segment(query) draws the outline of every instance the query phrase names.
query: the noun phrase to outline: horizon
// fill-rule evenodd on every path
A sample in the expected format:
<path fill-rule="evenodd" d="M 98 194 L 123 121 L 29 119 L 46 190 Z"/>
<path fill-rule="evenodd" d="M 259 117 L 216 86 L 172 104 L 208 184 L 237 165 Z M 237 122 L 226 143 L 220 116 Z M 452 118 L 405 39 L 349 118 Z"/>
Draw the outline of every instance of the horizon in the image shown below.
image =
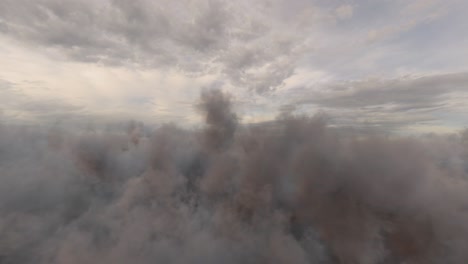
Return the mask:
<path fill-rule="evenodd" d="M 233 95 L 236 107 L 246 124 L 273 120 L 284 109 L 307 115 L 324 112 L 333 117 L 335 125 L 372 126 L 383 130 L 407 133 L 452 133 L 466 127 L 468 92 L 468 37 L 465 33 L 468 22 L 464 13 L 468 4 L 462 0 L 373 1 L 361 0 L 343 1 L 267 0 L 230 2 L 226 1 L 116 1 L 3 0 L 0 5 L 0 98 L 2 118 L 10 122 L 25 122 L 52 123 L 70 120 L 138 120 L 152 125 L 162 121 L 190 125 L 202 124 L 193 106 L 203 89 L 220 89 Z"/>

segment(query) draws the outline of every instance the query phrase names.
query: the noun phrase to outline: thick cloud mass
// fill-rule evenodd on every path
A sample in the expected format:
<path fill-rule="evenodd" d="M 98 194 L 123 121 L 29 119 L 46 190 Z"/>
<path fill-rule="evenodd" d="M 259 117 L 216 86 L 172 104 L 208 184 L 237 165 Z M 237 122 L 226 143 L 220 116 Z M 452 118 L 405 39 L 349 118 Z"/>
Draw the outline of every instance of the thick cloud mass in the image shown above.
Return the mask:
<path fill-rule="evenodd" d="M 251 126 L 241 125 L 232 109 L 229 97 L 218 91 L 206 91 L 198 106 L 206 118 L 206 126 L 200 130 L 184 130 L 172 125 L 166 125 L 149 134 L 142 124 L 132 122 L 126 130 L 82 132 L 56 128 L 47 130 L 36 127 L 0 126 L 0 263 L 314 263 L 466 263 L 468 239 L 467 185 L 468 173 L 468 140 L 466 133 L 449 137 L 430 136 L 418 138 L 399 138 L 360 134 L 329 127 L 322 117 L 300 117 L 284 114 L 274 123 Z"/>

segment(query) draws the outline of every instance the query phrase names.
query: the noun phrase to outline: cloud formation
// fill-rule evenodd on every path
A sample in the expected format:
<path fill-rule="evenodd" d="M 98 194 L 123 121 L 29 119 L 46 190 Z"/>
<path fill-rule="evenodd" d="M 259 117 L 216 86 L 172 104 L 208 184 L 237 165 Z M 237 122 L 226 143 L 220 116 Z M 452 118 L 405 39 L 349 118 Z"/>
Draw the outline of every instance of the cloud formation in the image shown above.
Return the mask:
<path fill-rule="evenodd" d="M 386 128 L 390 128 L 394 122 L 396 126 L 404 126 L 412 123 L 439 120 L 432 114 L 447 111 L 465 111 L 464 107 L 456 104 L 454 98 L 467 98 L 468 76 L 467 72 L 449 74 L 437 74 L 425 76 L 408 76 L 392 79 L 371 79 L 330 84 L 325 84 L 322 89 L 309 92 L 302 87 L 297 87 L 297 91 L 287 91 L 297 99 L 292 99 L 292 105 L 314 105 L 332 111 L 338 111 L 337 117 L 346 118 L 346 113 L 341 112 L 358 112 L 361 119 L 371 123 L 385 125 Z M 357 114 L 353 113 L 348 122 L 355 122 Z"/>
<path fill-rule="evenodd" d="M 10 104 L 2 110 L 9 116 L 26 119 L 61 118 L 60 111 L 36 106 L 57 104 L 56 109 L 71 107 L 63 112 L 80 116 L 104 116 L 108 119 L 120 117 L 137 119 L 180 120 L 192 124 L 196 123 L 191 107 L 187 107 L 205 87 L 217 87 L 235 94 L 251 122 L 270 120 L 282 105 L 289 105 L 302 101 L 314 101 L 314 107 L 307 104 L 298 105 L 297 109 L 311 113 L 320 109 L 341 115 L 333 120 L 364 119 L 372 123 L 393 123 L 392 127 L 406 129 L 410 123 L 424 123 L 432 118 L 431 124 L 445 130 L 463 127 L 460 96 L 444 92 L 440 82 L 444 76 L 462 75 L 468 71 L 466 46 L 468 39 L 464 33 L 466 2 L 460 0 L 372 1 L 362 0 L 344 1 L 266 0 L 248 1 L 200 0 L 169 1 L 165 0 L 106 0 L 102 1 L 6 0 L 0 3 L 0 60 L 4 62 L 0 68 L 0 79 L 13 83 L 17 90 L 35 103 L 36 107 L 23 108 L 23 102 Z M 419 95 L 409 93 L 423 89 L 401 88 L 400 85 L 421 85 L 410 76 L 422 76 L 428 88 Z M 369 86 L 366 90 L 347 95 L 333 89 L 347 89 L 348 85 Z M 290 90 L 302 91 L 303 100 L 297 100 L 296 95 L 288 94 Z M 52 114 L 32 114 L 32 108 Z M 460 84 L 457 93 L 467 89 Z M 406 117 L 400 117 L 404 109 L 412 109 L 405 112 Z M 391 87 L 385 93 L 382 86 Z M 387 116 L 378 108 L 388 112 Z M 395 85 L 390 82 L 402 82 Z"/>
<path fill-rule="evenodd" d="M 299 33 L 304 27 L 282 14 L 281 9 L 285 4 L 281 1 L 234 2 L 224 1 L 151 1 L 142 0 L 134 1 L 121 0 L 103 1 L 64 1 L 44 0 L 35 2 L 2 1 L 0 8 L 3 34 L 22 40 L 32 45 L 41 45 L 47 48 L 56 48 L 65 53 L 71 59 L 84 62 L 95 62 L 111 65 L 136 66 L 147 68 L 176 68 L 190 74 L 206 74 L 214 71 L 225 76 L 235 83 L 241 85 L 248 85 L 252 89 L 261 91 L 274 88 L 290 75 L 300 55 L 307 47 L 304 41 L 308 37 Z M 301 4 L 306 10 L 310 9 L 312 5 Z M 283 23 L 275 20 L 279 18 L 284 18 Z"/>
<path fill-rule="evenodd" d="M 468 144 L 466 132 L 458 135 L 411 138 L 368 135 L 329 127 L 322 117 L 280 116 L 275 123 L 252 126 L 238 124 L 230 96 L 218 91 L 204 91 L 198 104 L 207 124 L 200 130 L 185 130 L 169 124 L 149 133 L 141 123 L 130 123 L 127 128 L 107 131 L 71 131 L 59 126 L 47 131 L 38 127 L 0 125 L 0 262 L 5 263 L 216 263 L 404 263 L 464 263 L 468 257 L 465 247 L 468 242 L 468 221 L 466 192 L 468 176 Z"/>

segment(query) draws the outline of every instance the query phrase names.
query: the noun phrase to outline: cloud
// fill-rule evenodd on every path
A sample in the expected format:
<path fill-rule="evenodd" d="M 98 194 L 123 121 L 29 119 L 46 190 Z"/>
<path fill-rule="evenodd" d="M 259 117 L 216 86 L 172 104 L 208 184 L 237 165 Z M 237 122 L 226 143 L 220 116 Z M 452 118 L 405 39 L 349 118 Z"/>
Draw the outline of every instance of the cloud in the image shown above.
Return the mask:
<path fill-rule="evenodd" d="M 336 9 L 335 11 L 338 18 L 342 20 L 348 19 L 352 17 L 353 15 L 353 8 L 351 5 L 347 4 L 348 5 L 342 5 L 337 8 Z"/>
<path fill-rule="evenodd" d="M 461 73 L 435 74 L 424 76 L 408 76 L 392 79 L 372 79 L 337 83 L 319 84 L 322 89 L 309 90 L 305 88 L 297 87 L 300 92 L 291 93 L 291 105 L 306 105 L 310 104 L 324 109 L 339 119 L 351 118 L 346 123 L 352 123 L 352 120 L 359 120 L 371 123 L 392 124 L 392 127 L 406 126 L 412 123 L 427 122 L 444 122 L 429 113 L 451 111 L 457 112 L 463 109 L 454 107 L 454 98 L 466 96 L 466 90 L 468 86 L 468 75 L 465 71 Z"/>
<path fill-rule="evenodd" d="M 417 108 L 434 106 L 438 104 L 443 95 L 459 91 L 464 91 L 468 84 L 468 73 L 457 73 L 453 74 L 446 74 L 416 77 L 409 76 L 397 79 L 381 80 L 378 79 L 345 83 L 329 87 L 330 96 L 325 95 L 312 101 L 324 106 L 339 107 L 359 107 L 377 105 L 392 103 L 404 106 Z"/>
<path fill-rule="evenodd" d="M 195 263 L 364 263 L 414 262 L 419 263 L 465 263 L 468 256 L 465 247 L 468 237 L 467 215 L 468 159 L 466 132 L 448 136 L 390 137 L 334 128 L 328 125 L 323 117 L 280 116 L 275 122 L 250 126 L 238 122 L 230 96 L 217 90 L 205 90 L 197 104 L 206 123 L 201 129 L 184 130 L 171 123 L 149 131 L 141 124 L 133 122 L 124 128 L 86 131 L 57 126 L 48 129 L 38 126 L 0 124 L 0 261 L 7 263 Z"/>
<path fill-rule="evenodd" d="M 82 107 L 90 116 L 100 116 L 142 119 L 146 122 L 175 120 L 192 124 L 197 121 L 191 103 L 203 87 L 217 87 L 235 94 L 237 102 L 246 110 L 245 118 L 253 122 L 271 119 L 276 111 L 284 104 L 307 101 L 311 92 L 313 104 L 302 104 L 297 109 L 304 112 L 314 112 L 319 108 L 348 117 L 352 113 L 374 122 L 380 116 L 388 121 L 390 117 L 371 113 L 372 109 L 392 113 L 404 113 L 413 116 L 412 120 L 428 120 L 430 114 L 421 114 L 432 109 L 457 115 L 459 102 L 451 95 L 429 90 L 419 96 L 396 87 L 395 92 L 379 91 L 381 85 L 389 80 L 403 79 L 407 76 L 426 76 L 436 73 L 466 72 L 466 38 L 463 32 L 464 10 L 462 1 L 404 1 L 356 1 L 350 2 L 334 1 L 274 0 L 246 1 L 199 0 L 193 1 L 106 0 L 102 1 L 6 0 L 0 3 L 0 55 L 3 63 L 0 67 L 1 79 L 14 83 L 17 89 L 36 103 L 28 108 L 51 111 L 51 107 L 38 106 L 39 101 Z M 338 89 L 348 89 L 347 85 L 376 86 L 375 91 L 350 91 L 356 95 L 331 91 L 336 83 Z M 15 110 L 18 105 L 11 104 L 3 110 L 12 118 L 24 110 Z M 303 95 L 290 95 L 286 90 L 302 91 L 299 86 L 307 87 Z M 377 104 L 360 106 L 358 96 Z M 348 113 L 338 112 L 347 104 Z M 380 93 L 391 100 L 378 99 Z M 432 116 L 433 121 L 438 123 L 438 116 Z"/>
<path fill-rule="evenodd" d="M 126 0 L 100 1 L 65 1 L 43 0 L 34 2 L 28 1 L 17 2 L 8 0 L 0 3 L 2 30 L 3 34 L 23 41 L 32 45 L 39 45 L 59 50 L 72 60 L 110 65 L 136 66 L 146 68 L 167 68 L 176 69 L 192 74 L 204 74 L 212 72 L 224 74 L 236 84 L 260 91 L 271 89 L 279 85 L 284 78 L 290 75 L 292 69 L 298 60 L 298 55 L 303 52 L 307 36 L 299 33 L 297 23 L 291 20 L 280 23 L 276 20 L 282 16 L 280 6 L 283 1 L 264 1 L 250 2 L 204 1 L 149 1 L 145 0 L 131 1 Z M 302 12 L 314 7 L 309 4 Z"/>
<path fill-rule="evenodd" d="M 0 99 L 3 118 L 12 121 L 32 122 L 34 123 L 38 121 L 43 122 L 54 122 L 59 119 L 74 118 L 85 115 L 83 106 L 76 105 L 67 103 L 60 100 L 49 99 L 47 100 L 42 99 L 42 100 L 32 97 L 21 90 L 17 84 L 0 80 Z"/>

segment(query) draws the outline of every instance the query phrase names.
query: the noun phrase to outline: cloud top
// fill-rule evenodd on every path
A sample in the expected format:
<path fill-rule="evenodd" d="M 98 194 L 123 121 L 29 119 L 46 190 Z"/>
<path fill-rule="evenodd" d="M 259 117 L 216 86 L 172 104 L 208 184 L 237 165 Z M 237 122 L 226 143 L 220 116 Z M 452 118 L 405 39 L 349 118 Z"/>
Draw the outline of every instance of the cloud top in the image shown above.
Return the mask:
<path fill-rule="evenodd" d="M 253 126 L 241 125 L 233 111 L 230 96 L 215 90 L 206 90 L 198 102 L 207 124 L 200 130 L 185 130 L 169 124 L 151 132 L 135 121 L 124 129 L 77 131 L 67 130 L 58 126 L 48 131 L 37 127 L 0 126 L 0 260 L 5 263 L 155 263 L 386 263 L 405 262 L 418 263 L 464 263 L 467 258 L 465 247 L 468 237 L 466 192 L 468 175 L 467 133 L 452 136 L 390 137 L 330 127 L 322 116 L 306 117 L 283 114 L 276 122 Z"/>

